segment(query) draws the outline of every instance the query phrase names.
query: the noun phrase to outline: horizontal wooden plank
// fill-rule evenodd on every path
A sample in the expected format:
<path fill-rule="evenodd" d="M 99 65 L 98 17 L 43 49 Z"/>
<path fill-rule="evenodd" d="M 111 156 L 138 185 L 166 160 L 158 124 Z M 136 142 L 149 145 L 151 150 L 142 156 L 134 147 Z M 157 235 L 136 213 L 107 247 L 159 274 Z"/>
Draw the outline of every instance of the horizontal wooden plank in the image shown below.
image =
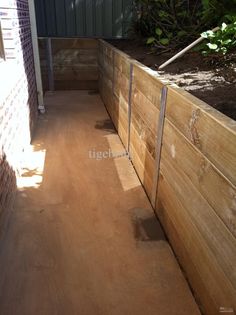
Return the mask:
<path fill-rule="evenodd" d="M 159 109 L 160 109 L 160 102 L 161 90 L 164 85 L 163 83 L 155 72 L 149 68 L 137 62 L 134 62 L 133 71 L 133 84 L 134 88 L 138 89 L 151 103 Z"/>
<path fill-rule="evenodd" d="M 134 61 L 131 57 L 122 51 L 118 49 L 112 45 L 107 42 L 103 40 L 99 40 L 99 41 L 101 44 L 100 49 L 100 53 L 106 54 L 108 57 L 112 58 L 112 56 L 116 54 L 120 56 L 120 57 L 125 59 Z"/>
<path fill-rule="evenodd" d="M 53 69 L 54 73 L 55 87 L 56 90 L 69 89 L 98 89 L 98 75 L 99 71 L 98 66 L 98 41 L 93 39 L 84 39 L 52 39 Z M 48 79 L 47 58 L 45 41 L 46 40 L 39 40 L 40 46 L 40 51 L 41 67 L 44 90 L 48 90 Z"/>
<path fill-rule="evenodd" d="M 113 94 L 113 108 L 114 114 L 116 118 L 116 120 L 118 125 L 122 125 L 123 127 L 126 130 L 126 134 L 128 131 L 128 118 L 127 111 L 124 110 L 122 104 L 121 106 L 122 101 L 120 97 L 120 99 L 116 98 Z"/>
<path fill-rule="evenodd" d="M 154 160 L 156 152 L 155 148 L 156 144 L 156 139 L 155 132 L 149 128 L 149 126 L 145 124 L 145 122 L 136 110 L 137 109 L 133 108 L 131 118 L 131 129 L 134 129 L 138 136 L 139 140 L 139 142 L 143 144 L 147 149 Z M 156 114 L 157 120 L 159 116 L 159 113 Z M 131 141 L 132 143 L 132 139 L 131 137 Z"/>
<path fill-rule="evenodd" d="M 68 39 L 57 38 L 53 38 L 52 41 L 52 50 L 53 54 L 57 53 L 59 50 L 63 49 L 67 49 L 71 48 L 76 49 L 93 49 L 97 50 L 98 48 L 98 41 L 95 39 L 82 38 L 72 39 L 68 38 Z"/>
<path fill-rule="evenodd" d="M 134 129 L 132 124 L 131 123 L 130 138 L 130 154 L 132 162 L 140 179 L 140 180 L 144 187 L 150 199 L 151 197 L 153 186 L 153 176 L 156 165 L 155 161 L 147 148 L 145 143 L 142 141 L 140 141 L 140 137 L 137 131 L 135 127 Z"/>
<path fill-rule="evenodd" d="M 152 191 L 153 187 L 153 179 L 151 175 L 150 177 L 150 172 L 147 172 L 147 169 L 145 168 L 143 163 L 140 158 L 140 150 L 144 150 L 142 146 L 137 148 L 135 146 L 136 141 L 133 141 L 130 145 L 130 154 L 132 161 L 133 164 L 137 174 L 149 198 L 151 198 Z M 147 153 L 146 157 L 146 161 L 148 161 L 150 157 Z"/>
<path fill-rule="evenodd" d="M 128 95 L 129 91 L 128 91 L 127 87 L 129 87 L 129 83 L 127 79 L 123 80 L 122 85 L 118 83 L 120 83 L 120 76 L 116 71 L 116 75 L 113 75 L 113 68 L 114 70 L 113 64 L 110 58 L 106 55 L 102 54 L 103 58 L 102 65 L 99 66 L 100 71 L 101 75 L 100 76 L 100 80 L 102 81 L 101 86 L 101 92 L 103 100 L 111 117 L 120 137 L 126 148 L 128 148 Z M 113 86 L 113 81 L 114 83 L 114 89 Z M 113 93 L 113 89 L 115 93 Z"/>
<path fill-rule="evenodd" d="M 114 56 L 114 65 L 120 72 L 121 73 L 128 79 L 130 78 L 130 69 L 131 59 L 117 51 L 115 51 Z"/>
<path fill-rule="evenodd" d="M 164 154 L 163 154 L 161 162 L 161 172 L 173 189 L 177 199 L 181 202 L 186 211 L 184 215 L 195 225 L 208 247 L 208 251 L 211 252 L 217 262 L 224 273 L 226 278 L 231 284 L 234 289 L 234 294 L 236 294 L 236 273 L 232 273 L 236 265 L 236 239 L 228 229 L 209 204 L 202 196 L 194 186 L 191 179 L 186 176 L 182 170 L 173 163 L 172 158 Z M 169 196 L 170 199 L 173 196 Z M 186 242 L 188 241 L 186 236 Z"/>
<path fill-rule="evenodd" d="M 159 114 L 159 109 L 151 102 L 148 99 L 145 95 L 140 92 L 137 88 L 133 88 L 132 97 L 132 109 L 133 111 L 138 113 L 142 118 L 142 119 L 146 125 L 153 133 L 156 137 L 157 126 L 158 124 Z"/>
<path fill-rule="evenodd" d="M 55 89 L 58 90 L 97 90 L 98 88 L 98 81 L 87 80 L 70 80 L 72 81 L 66 80 L 55 80 Z"/>
<path fill-rule="evenodd" d="M 111 53 L 107 54 L 107 53 L 103 51 L 102 55 L 104 60 L 105 60 L 110 63 L 113 64 L 113 54 L 111 50 Z"/>
<path fill-rule="evenodd" d="M 113 58 L 113 51 L 114 51 L 112 46 L 107 43 L 108 42 L 103 41 L 102 40 L 103 44 L 101 48 L 103 55 L 111 59 Z"/>
<path fill-rule="evenodd" d="M 121 105 L 122 100 L 115 97 L 110 88 L 106 85 L 105 81 L 101 81 L 103 82 L 100 82 L 100 90 L 102 99 L 112 120 L 117 131 L 126 149 L 128 148 L 128 123 L 127 112 L 123 110 L 123 105 Z"/>
<path fill-rule="evenodd" d="M 53 54 L 53 62 L 56 63 L 61 61 L 65 63 L 68 63 L 73 62 L 78 64 L 82 63 L 87 64 L 93 63 L 91 64 L 97 64 L 97 50 L 81 49 L 72 49 L 69 48 L 65 49 L 61 49 L 56 52 L 58 53 Z"/>
<path fill-rule="evenodd" d="M 236 122 L 222 114 L 190 94 L 180 89 L 169 87 L 168 92 L 166 116 L 176 127 L 181 132 L 217 167 L 222 173 L 226 177 L 236 186 Z"/>
<path fill-rule="evenodd" d="M 220 307 L 233 307 L 235 304 L 235 294 L 234 289 L 222 270 L 219 266 L 214 256 L 203 238 L 201 233 L 196 227 L 188 215 L 186 215 L 186 210 L 181 202 L 177 197 L 176 193 L 169 181 L 163 174 L 161 174 L 159 183 L 157 213 L 161 221 L 166 233 L 179 260 L 193 289 L 201 308 L 206 314 L 211 315 L 219 314 Z"/>
<path fill-rule="evenodd" d="M 98 65 L 100 69 L 103 69 L 104 67 L 104 55 L 99 53 L 98 56 Z"/>
<path fill-rule="evenodd" d="M 101 79 L 104 83 L 105 84 L 107 85 L 109 90 L 112 91 L 113 84 L 112 82 L 112 78 L 109 77 L 111 76 L 108 76 L 106 72 L 103 71 L 105 70 L 100 70 L 100 73 Z"/>
<path fill-rule="evenodd" d="M 108 59 L 104 58 L 102 71 L 104 76 L 107 76 L 113 83 L 113 67 L 112 63 L 109 62 Z"/>
<path fill-rule="evenodd" d="M 128 105 L 129 97 L 129 87 L 130 89 L 129 79 L 128 79 L 116 68 L 114 68 L 114 75 L 113 79 L 114 85 L 114 92 L 118 98 L 121 97 L 126 100 L 126 101 Z"/>
<path fill-rule="evenodd" d="M 127 141 L 127 132 L 125 131 L 127 131 L 121 124 L 119 125 L 118 126 L 118 134 L 125 148 L 127 149 L 128 144 Z"/>
<path fill-rule="evenodd" d="M 98 80 L 98 71 L 97 67 L 90 66 L 86 67 L 82 66 L 71 66 L 69 67 L 54 67 L 54 79 L 57 80 L 90 80 L 95 81 L 93 80 Z"/>
<path fill-rule="evenodd" d="M 125 124 L 128 124 L 128 104 L 127 100 L 122 96 L 124 95 L 120 93 L 118 98 L 113 92 L 114 96 L 114 98 L 117 100 L 118 104 L 119 111 L 122 111 L 123 115 L 126 117 L 125 120 Z"/>
<path fill-rule="evenodd" d="M 103 101 L 108 111 L 109 115 L 113 118 L 111 109 L 113 105 L 113 99 L 111 91 L 111 86 L 110 88 L 111 81 L 109 80 L 105 80 L 107 79 L 103 76 L 101 80 L 100 78 L 100 94 Z"/>
<path fill-rule="evenodd" d="M 162 159 L 170 159 L 175 167 L 181 170 L 191 181 L 200 194 L 204 197 L 209 204 L 226 225 L 233 235 L 236 237 L 236 189 L 214 166 L 195 146 L 166 119 L 165 124 L 165 132 L 163 140 L 162 155 Z"/>

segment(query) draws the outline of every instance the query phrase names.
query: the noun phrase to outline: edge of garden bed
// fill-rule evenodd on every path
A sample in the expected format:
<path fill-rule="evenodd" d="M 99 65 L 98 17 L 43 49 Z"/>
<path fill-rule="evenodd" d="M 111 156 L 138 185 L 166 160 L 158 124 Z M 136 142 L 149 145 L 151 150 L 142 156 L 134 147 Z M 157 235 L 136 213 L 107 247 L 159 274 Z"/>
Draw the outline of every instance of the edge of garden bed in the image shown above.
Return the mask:
<path fill-rule="evenodd" d="M 158 72 L 143 64 L 126 53 L 119 49 L 114 46 L 105 40 L 101 39 L 97 40 L 102 43 L 125 58 L 129 59 L 133 64 L 136 64 L 140 66 L 145 71 L 156 79 L 163 83 L 165 85 L 171 86 L 172 87 L 178 89 L 178 92 L 185 95 L 185 97 L 188 97 L 192 99 L 192 102 L 198 103 L 198 106 L 204 111 L 210 115 L 219 123 L 224 125 L 225 128 L 227 128 L 236 133 L 236 121 L 226 115 L 204 101 L 203 101 L 189 92 L 180 87 L 176 84 L 166 79 L 162 79 L 162 75 L 158 73 Z"/>

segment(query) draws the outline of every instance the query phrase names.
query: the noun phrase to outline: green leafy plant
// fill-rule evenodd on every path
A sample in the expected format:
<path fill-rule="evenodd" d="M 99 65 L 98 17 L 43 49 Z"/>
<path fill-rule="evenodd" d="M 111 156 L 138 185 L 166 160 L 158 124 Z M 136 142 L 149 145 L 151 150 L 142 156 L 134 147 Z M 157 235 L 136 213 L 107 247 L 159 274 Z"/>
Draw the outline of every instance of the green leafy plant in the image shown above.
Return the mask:
<path fill-rule="evenodd" d="M 147 44 L 150 45 L 150 44 L 152 45 L 154 44 L 164 48 L 165 46 L 169 44 L 170 40 L 170 36 L 169 34 L 169 38 L 164 36 L 163 37 L 163 32 L 160 28 L 156 28 L 155 33 L 156 36 L 155 37 L 153 36 L 148 38 L 147 40 Z"/>
<path fill-rule="evenodd" d="M 222 22 L 222 17 L 228 13 L 236 10 L 236 0 L 226 0 L 222 1 L 218 0 L 134 0 L 134 15 L 133 32 L 140 37 L 145 38 L 147 44 L 156 50 L 164 50 L 164 51 L 177 48 L 181 48 L 188 44 L 199 36 L 204 30 L 212 28 Z"/>
<path fill-rule="evenodd" d="M 224 21 L 218 31 L 214 32 L 210 30 L 203 33 L 200 35 L 204 38 L 207 39 L 207 42 L 202 49 L 202 53 L 205 55 L 208 55 L 212 53 L 222 54 L 224 55 L 231 51 L 232 49 L 236 47 L 236 16 L 227 15 L 226 18 L 229 22 L 227 25 Z"/>

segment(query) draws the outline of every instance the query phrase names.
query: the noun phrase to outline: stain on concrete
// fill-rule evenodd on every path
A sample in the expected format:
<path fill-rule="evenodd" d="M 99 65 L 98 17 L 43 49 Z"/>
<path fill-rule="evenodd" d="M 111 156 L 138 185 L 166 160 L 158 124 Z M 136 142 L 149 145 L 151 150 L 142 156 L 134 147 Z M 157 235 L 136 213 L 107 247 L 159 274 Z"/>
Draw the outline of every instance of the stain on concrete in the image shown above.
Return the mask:
<path fill-rule="evenodd" d="M 166 240 L 164 233 L 157 218 L 154 213 L 152 214 L 151 215 L 149 210 L 147 216 L 145 209 L 134 209 L 133 221 L 134 231 L 134 235 L 136 240 L 142 242 L 153 242 L 162 240 Z"/>
<path fill-rule="evenodd" d="M 106 119 L 97 121 L 96 120 L 95 129 L 98 129 L 110 132 L 111 133 L 116 133 L 114 126 L 111 120 L 109 119 Z"/>

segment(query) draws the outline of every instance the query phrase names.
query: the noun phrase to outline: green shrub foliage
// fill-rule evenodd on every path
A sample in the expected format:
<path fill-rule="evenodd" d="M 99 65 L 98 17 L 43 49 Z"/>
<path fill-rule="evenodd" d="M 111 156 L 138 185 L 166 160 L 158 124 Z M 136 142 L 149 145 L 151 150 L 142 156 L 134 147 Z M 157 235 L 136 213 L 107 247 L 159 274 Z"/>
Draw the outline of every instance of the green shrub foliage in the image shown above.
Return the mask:
<path fill-rule="evenodd" d="M 168 49 L 182 47 L 198 37 L 204 31 L 215 27 L 223 22 L 223 17 L 227 14 L 233 14 L 236 10 L 236 0 L 226 0 L 222 1 L 216 0 L 134 0 L 134 22 L 133 26 L 135 33 L 146 39 L 146 43 L 158 49 Z M 216 43 L 217 39 L 208 33 L 203 35 L 208 38 L 210 44 L 215 46 L 208 45 L 208 48 L 217 46 L 222 53 L 225 50 L 224 45 L 229 45 L 229 39 L 226 35 L 228 42 L 219 46 L 219 42 Z M 222 30 L 216 33 L 216 36 L 227 32 L 229 36 L 232 31 L 232 26 L 227 25 L 226 30 Z M 222 45 L 222 49 L 219 48 Z"/>
<path fill-rule="evenodd" d="M 236 16 L 226 15 L 225 17 L 228 21 L 227 25 L 224 21 L 218 31 L 214 32 L 210 30 L 202 33 L 201 36 L 207 39 L 207 43 L 202 47 L 202 51 L 204 55 L 207 55 L 212 53 L 216 53 L 225 55 L 236 47 Z"/>

